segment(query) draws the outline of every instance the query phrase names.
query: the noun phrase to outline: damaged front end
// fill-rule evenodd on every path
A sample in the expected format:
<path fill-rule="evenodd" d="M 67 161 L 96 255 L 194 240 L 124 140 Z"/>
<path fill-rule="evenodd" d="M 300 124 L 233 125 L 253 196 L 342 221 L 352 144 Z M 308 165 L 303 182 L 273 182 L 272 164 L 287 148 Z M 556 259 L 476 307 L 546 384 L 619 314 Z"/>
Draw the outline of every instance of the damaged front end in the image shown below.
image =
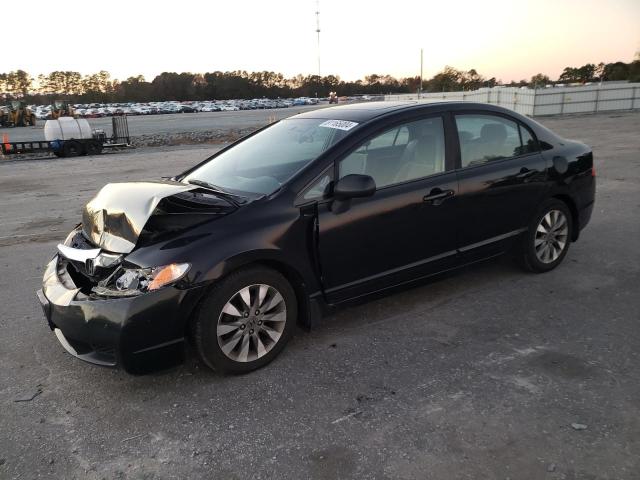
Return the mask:
<path fill-rule="evenodd" d="M 107 251 L 117 253 L 130 253 L 139 242 L 141 235 L 147 240 L 156 236 L 186 229 L 235 210 L 237 204 L 195 185 L 171 181 L 162 182 L 136 182 L 107 184 L 86 206 L 83 211 L 82 227 L 85 235 L 93 244 Z"/>
<path fill-rule="evenodd" d="M 136 247 L 145 246 L 170 238 L 189 229 L 230 213 L 237 209 L 237 204 L 197 186 L 170 181 L 160 182 L 141 182 L 108 184 L 84 207 L 82 226 L 70 234 L 64 245 L 57 246 L 67 270 L 82 293 L 88 296 L 116 297 L 131 296 L 158 289 L 176 282 L 186 275 L 190 267 L 187 263 L 148 266 L 144 268 L 126 263 L 126 254 L 131 253 Z"/>
<path fill-rule="evenodd" d="M 78 226 L 68 237 L 64 244 L 58 244 L 58 254 L 52 261 L 55 265 L 44 279 L 45 296 L 51 286 L 60 283 L 65 289 L 62 295 L 50 295 L 57 298 L 57 303 L 68 304 L 72 300 L 87 300 L 101 298 L 129 297 L 152 291 L 177 282 L 185 276 L 191 265 L 187 263 L 180 263 L 144 268 L 139 268 L 126 262 L 125 255 L 105 252 L 89 243 L 82 229 Z"/>
<path fill-rule="evenodd" d="M 109 184 L 85 207 L 82 224 L 77 226 L 57 248 L 57 252 L 47 266 L 43 279 L 43 287 L 38 296 L 50 326 L 66 350 L 81 359 L 103 365 L 117 365 L 119 352 L 127 357 L 123 362 L 133 370 L 131 357 L 144 352 L 153 354 L 158 348 L 166 349 L 182 343 L 184 321 L 195 302 L 195 293 L 200 287 L 190 285 L 187 278 L 191 265 L 183 262 L 167 263 L 160 265 L 138 265 L 127 260 L 128 255 L 138 248 L 180 237 L 181 233 L 235 211 L 238 205 L 199 187 L 173 182 Z"/>

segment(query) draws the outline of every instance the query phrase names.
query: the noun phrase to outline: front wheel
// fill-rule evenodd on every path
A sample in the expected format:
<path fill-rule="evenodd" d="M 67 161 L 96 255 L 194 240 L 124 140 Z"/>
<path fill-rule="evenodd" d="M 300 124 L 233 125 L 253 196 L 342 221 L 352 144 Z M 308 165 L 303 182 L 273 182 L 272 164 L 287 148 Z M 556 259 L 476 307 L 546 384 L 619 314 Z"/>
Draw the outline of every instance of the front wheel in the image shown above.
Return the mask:
<path fill-rule="evenodd" d="M 538 273 L 550 271 L 559 265 L 567 254 L 573 233 L 573 227 L 571 214 L 566 204 L 558 199 L 551 199 L 544 203 L 532 221 L 524 237 L 520 255 L 523 267 L 527 270 Z"/>
<path fill-rule="evenodd" d="M 212 369 L 226 373 L 244 373 L 262 367 L 274 359 L 283 348 L 293 333 L 297 317 L 297 303 L 295 293 L 288 281 L 277 271 L 262 266 L 243 269 L 231 274 L 214 287 L 197 312 L 193 327 L 193 337 L 199 355 L 203 362 Z"/>

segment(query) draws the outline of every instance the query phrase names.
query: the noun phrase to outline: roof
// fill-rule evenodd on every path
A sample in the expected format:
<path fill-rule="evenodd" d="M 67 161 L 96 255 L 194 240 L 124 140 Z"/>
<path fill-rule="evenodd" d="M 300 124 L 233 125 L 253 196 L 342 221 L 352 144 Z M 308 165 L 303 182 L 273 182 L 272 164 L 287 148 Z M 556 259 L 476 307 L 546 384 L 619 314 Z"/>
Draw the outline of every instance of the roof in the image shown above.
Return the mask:
<path fill-rule="evenodd" d="M 377 101 L 373 102 L 365 102 L 317 109 L 299 114 L 288 118 L 304 118 L 342 120 L 354 121 L 360 123 L 364 123 L 383 115 L 404 110 L 423 109 L 440 109 L 445 105 L 447 109 L 453 110 L 466 109 L 472 109 L 505 112 L 520 117 L 517 113 L 502 107 L 490 104 L 465 101 L 440 101 L 436 102 L 414 101 Z"/>
<path fill-rule="evenodd" d="M 317 109 L 299 114 L 292 118 L 311 118 L 324 119 L 347 120 L 361 122 L 365 122 L 381 115 L 418 105 L 418 101 L 399 101 L 395 102 L 387 101 L 378 101 L 374 102 L 358 103 Z"/>

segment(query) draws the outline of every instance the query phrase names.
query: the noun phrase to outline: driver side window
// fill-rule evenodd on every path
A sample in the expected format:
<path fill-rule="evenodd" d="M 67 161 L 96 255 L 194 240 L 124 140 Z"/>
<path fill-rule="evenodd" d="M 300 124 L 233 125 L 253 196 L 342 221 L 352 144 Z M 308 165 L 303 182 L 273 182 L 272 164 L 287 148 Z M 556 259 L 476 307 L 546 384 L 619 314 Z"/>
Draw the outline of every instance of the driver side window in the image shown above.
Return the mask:
<path fill-rule="evenodd" d="M 445 138 L 442 118 L 438 116 L 405 123 L 387 130 L 367 140 L 339 162 L 339 178 L 352 174 L 363 174 L 371 176 L 374 180 L 377 188 L 398 184 L 425 177 L 445 171 Z"/>

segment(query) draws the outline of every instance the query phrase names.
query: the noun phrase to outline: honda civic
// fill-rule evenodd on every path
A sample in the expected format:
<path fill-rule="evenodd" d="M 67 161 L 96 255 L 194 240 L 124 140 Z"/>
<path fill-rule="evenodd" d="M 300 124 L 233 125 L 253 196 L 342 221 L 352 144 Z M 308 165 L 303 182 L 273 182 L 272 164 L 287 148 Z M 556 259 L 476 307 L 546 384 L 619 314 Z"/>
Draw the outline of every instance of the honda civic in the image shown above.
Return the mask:
<path fill-rule="evenodd" d="M 96 364 L 121 367 L 135 374 L 180 363 L 189 344 L 207 366 L 224 373 L 243 373 L 265 365 L 281 352 L 298 324 L 309 328 L 334 309 L 511 251 L 528 272 L 549 272 L 561 263 L 591 217 L 596 192 L 592 150 L 580 142 L 563 139 L 535 121 L 510 110 L 485 104 L 469 103 L 372 102 L 313 110 L 269 125 L 223 149 L 191 169 L 165 180 L 107 184 L 84 208 L 81 222 L 58 247 L 47 267 L 38 296 L 49 325 L 62 346 L 74 356 Z"/>

